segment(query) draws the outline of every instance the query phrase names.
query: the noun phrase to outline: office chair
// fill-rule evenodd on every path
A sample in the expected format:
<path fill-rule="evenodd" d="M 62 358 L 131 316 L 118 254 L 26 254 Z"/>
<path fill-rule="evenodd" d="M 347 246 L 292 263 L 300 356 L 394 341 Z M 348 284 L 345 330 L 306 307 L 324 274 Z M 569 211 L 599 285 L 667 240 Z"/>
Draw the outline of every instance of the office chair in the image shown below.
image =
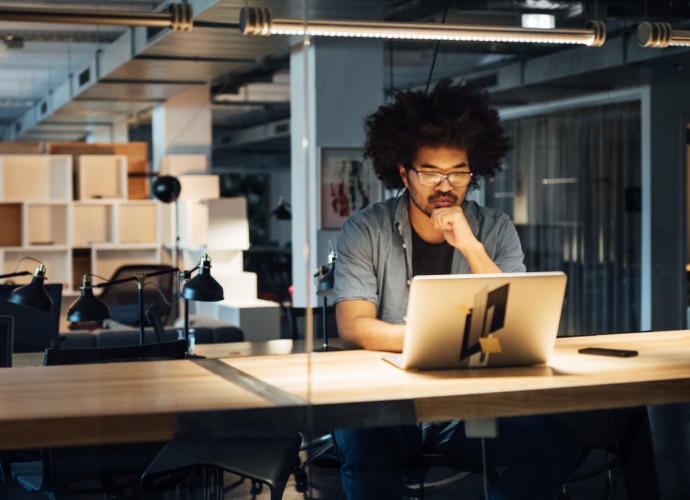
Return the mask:
<path fill-rule="evenodd" d="M 582 458 L 579 466 L 566 482 L 558 500 L 571 500 L 576 497 L 577 484 L 605 475 L 603 482 L 609 498 L 613 495 L 614 483 L 614 473 L 618 473 L 622 481 L 622 495 L 627 500 L 656 500 L 660 498 L 660 493 L 650 424 L 646 406 L 619 409 L 592 411 L 558 415 L 567 423 L 577 430 L 581 440 Z"/>
<path fill-rule="evenodd" d="M 171 265 L 145 264 L 129 264 L 118 267 L 108 280 L 110 282 L 132 277 L 139 273 L 149 273 L 169 270 L 171 272 L 146 278 L 146 282 L 143 291 L 143 303 L 146 311 L 155 310 L 163 325 L 171 325 L 177 314 L 177 303 L 175 299 L 177 282 L 177 277 Z M 113 284 L 107 284 L 103 286 L 98 298 L 109 306 L 112 320 L 123 325 L 138 328 L 140 322 L 138 292 L 136 281 Z M 144 326 L 155 326 L 149 318 Z"/>
<path fill-rule="evenodd" d="M 418 461 L 406 469 L 403 487 L 403 497 L 409 499 L 423 499 L 446 491 L 474 478 L 483 480 L 485 475 L 487 481 L 492 482 L 498 477 L 497 471 L 489 467 L 485 472 L 481 464 L 458 459 L 444 454 L 428 453 L 420 456 Z M 339 469 L 340 465 L 336 449 L 330 434 L 326 434 L 304 444 L 300 450 L 308 455 L 305 460 L 298 463 L 294 470 L 297 492 L 307 492 L 309 487 L 307 468 L 311 466 Z"/>
<path fill-rule="evenodd" d="M 215 438 L 194 438 L 176 439 L 164 446 L 143 473 L 141 477 L 141 488 L 144 499 L 157 499 L 172 487 L 177 485 L 194 470 L 201 470 L 202 486 L 205 493 L 219 499 L 223 497 L 225 492 L 240 484 L 242 480 L 226 487 L 223 476 L 227 472 L 249 479 L 256 485 L 267 485 L 272 500 L 281 499 L 292 471 L 297 462 L 302 438 L 297 432 L 275 436 L 219 439 Z M 261 491 L 256 486 L 253 491 Z"/>
<path fill-rule="evenodd" d="M 36 460 L 16 461 L 10 465 L 11 479 L 29 491 L 50 493 L 56 497 L 71 494 L 107 493 L 113 495 L 121 495 L 132 488 L 138 488 L 140 475 L 165 443 L 137 443 L 135 444 L 44 448 L 38 450 Z M 187 347 L 184 339 L 160 343 L 121 347 L 64 349 L 56 348 L 45 349 L 44 366 L 57 365 L 169 359 L 184 359 Z"/>

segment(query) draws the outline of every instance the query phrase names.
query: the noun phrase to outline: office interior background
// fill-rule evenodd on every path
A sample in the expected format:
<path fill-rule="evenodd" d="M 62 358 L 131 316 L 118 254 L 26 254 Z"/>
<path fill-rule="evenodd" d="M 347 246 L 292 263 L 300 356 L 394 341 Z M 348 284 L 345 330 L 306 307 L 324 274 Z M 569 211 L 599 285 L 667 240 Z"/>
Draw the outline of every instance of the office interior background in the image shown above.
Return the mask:
<path fill-rule="evenodd" d="M 564 270 L 569 276 L 561 333 L 565 335 L 684 329 L 688 321 L 688 126 L 690 122 L 690 49 L 683 47 L 641 47 L 636 34 L 642 22 L 666 22 L 681 31 L 690 25 L 690 6 L 687 2 L 628 0 L 515 2 L 383 0 L 188 0 L 194 11 L 194 28 L 188 31 L 145 27 L 0 20 L 0 147 L 5 143 L 148 143 L 148 173 L 158 172 L 163 156 L 197 154 L 208 157 L 208 172 L 220 175 L 223 194 L 247 196 L 251 247 L 244 255 L 258 273 L 259 291 L 269 299 L 284 300 L 288 284 L 294 284 L 294 304 L 317 306 L 311 277 L 319 265 L 327 262 L 329 246 L 337 241 L 339 225 L 323 217 L 324 167 L 332 156 L 359 160 L 363 142 L 362 120 L 396 89 L 423 88 L 443 77 L 481 82 L 487 89 L 515 146 L 499 175 L 475 194 L 482 203 L 500 208 L 512 216 L 523 242 L 528 270 Z M 247 6 L 271 7 L 274 19 L 339 19 L 483 25 L 520 26 L 524 14 L 549 15 L 558 27 L 582 28 L 597 19 L 606 24 L 606 41 L 601 47 L 538 43 L 422 41 L 313 37 L 307 45 L 301 36 L 251 36 L 240 33 L 240 10 Z M 654 410 L 663 484 L 688 484 L 687 410 L 684 406 Z M 0 8 L 13 6 L 90 12 L 125 11 L 131 13 L 164 12 L 174 2 L 145 0 L 42 1 L 38 2 L 1 1 Z M 292 279 L 277 283 L 261 276 L 267 261 L 289 266 Z M 291 207 L 291 221 L 271 216 L 281 198 Z M 372 183 L 371 200 L 386 195 Z"/>

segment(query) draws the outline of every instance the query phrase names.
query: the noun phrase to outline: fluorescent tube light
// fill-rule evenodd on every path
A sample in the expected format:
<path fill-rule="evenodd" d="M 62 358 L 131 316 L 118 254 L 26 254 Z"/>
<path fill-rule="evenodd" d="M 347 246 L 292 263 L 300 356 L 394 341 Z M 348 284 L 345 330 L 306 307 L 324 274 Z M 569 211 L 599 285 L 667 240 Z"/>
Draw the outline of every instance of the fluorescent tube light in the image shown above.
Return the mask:
<path fill-rule="evenodd" d="M 606 34 L 605 24 L 600 21 L 591 21 L 586 28 L 531 29 L 527 28 L 487 26 L 411 23 L 328 20 L 311 20 L 273 19 L 269 8 L 255 7 L 241 8 L 240 19 L 240 29 L 243 34 L 263 36 L 274 35 L 294 35 L 358 37 L 420 40 L 435 40 L 481 42 L 509 42 L 532 43 L 575 44 L 591 46 L 601 46 L 605 42 Z"/>

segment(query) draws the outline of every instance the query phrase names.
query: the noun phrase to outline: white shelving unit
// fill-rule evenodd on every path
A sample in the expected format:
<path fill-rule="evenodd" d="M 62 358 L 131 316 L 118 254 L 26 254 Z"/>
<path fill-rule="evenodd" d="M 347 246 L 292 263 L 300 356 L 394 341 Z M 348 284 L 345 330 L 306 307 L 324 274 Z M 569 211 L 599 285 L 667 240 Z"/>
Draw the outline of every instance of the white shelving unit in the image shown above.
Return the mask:
<path fill-rule="evenodd" d="M 243 252 L 249 248 L 249 231 L 245 197 L 186 201 L 181 201 L 181 246 L 185 265 L 196 265 L 202 253 L 206 253 L 211 257 L 212 275 L 224 289 L 224 300 L 212 303 L 198 302 L 192 305 L 197 315 L 216 319 L 237 325 L 244 331 L 247 340 L 256 341 L 280 338 L 280 311 L 279 304 L 257 298 L 257 277 L 255 273 L 245 272 L 243 262 Z"/>
<path fill-rule="evenodd" d="M 72 194 L 72 157 L 68 155 L 1 155 L 0 160 L 0 216 L 4 227 L 0 239 L 0 253 L 2 261 L 2 273 L 27 270 L 33 272 L 37 263 L 27 260 L 17 268 L 19 260 L 24 257 L 31 257 L 45 263 L 49 281 L 71 287 L 71 263 L 69 249 L 69 230 Z M 31 281 L 31 275 L 13 278 L 14 283 L 25 284 Z"/>
<path fill-rule="evenodd" d="M 127 200 L 127 157 L 120 155 L 80 155 L 75 173 L 71 155 L 0 155 L 0 215 L 4 228 L 0 236 L 0 255 L 3 273 L 13 272 L 18 260 L 23 257 L 32 257 L 44 263 L 49 281 L 63 283 L 65 295 L 76 293 L 83 275 L 89 273 L 108 278 L 119 265 L 130 262 L 144 262 L 159 263 L 161 259 L 161 203 L 155 200 Z M 21 270 L 35 268 L 33 263 L 22 263 Z M 30 282 L 29 276 L 13 279 L 19 283 Z M 73 200 L 73 184 L 78 198 Z"/>
<path fill-rule="evenodd" d="M 201 256 L 206 253 L 211 257 L 212 275 L 223 286 L 225 299 L 219 302 L 196 302 L 189 305 L 194 314 L 235 324 L 243 330 L 248 341 L 280 338 L 280 308 L 279 303 L 258 299 L 257 274 L 244 272 L 243 253 L 250 246 L 246 198 L 220 198 L 219 176 L 207 174 L 206 159 L 205 155 L 172 155 L 161 159 L 161 174 L 178 176 L 182 187 L 176 208 L 174 204 L 164 210 L 162 218 L 164 222 L 163 239 L 166 243 L 164 260 L 172 262 L 175 252 L 175 232 L 179 238 L 179 265 L 185 269 L 189 269 L 197 265 Z"/>
<path fill-rule="evenodd" d="M 63 296 L 76 296 L 83 274 L 93 274 L 107 280 L 121 264 L 137 262 L 159 263 L 172 261 L 175 247 L 180 250 L 179 267 L 189 269 L 195 267 L 205 252 L 211 256 L 213 277 L 224 287 L 225 300 L 215 303 L 190 303 L 197 314 L 233 323 L 243 329 L 248 340 L 262 340 L 280 337 L 279 304 L 257 298 L 257 276 L 243 271 L 243 252 L 249 248 L 249 232 L 245 198 L 220 198 L 219 176 L 197 173 L 189 166 L 200 165 L 206 158 L 193 155 L 167 159 L 164 166 L 179 177 L 183 194 L 175 204 L 164 204 L 156 200 L 128 200 L 127 195 L 127 156 L 113 155 L 80 155 L 73 166 L 71 155 L 0 155 L 0 216 L 4 228 L 0 235 L 0 257 L 3 273 L 12 273 L 21 257 L 31 257 L 45 263 L 48 280 L 53 283 L 63 283 Z M 35 263 L 22 263 L 21 270 L 35 270 Z M 29 283 L 31 276 L 15 278 L 17 283 Z M 179 245 L 175 245 L 175 232 L 179 235 Z"/>

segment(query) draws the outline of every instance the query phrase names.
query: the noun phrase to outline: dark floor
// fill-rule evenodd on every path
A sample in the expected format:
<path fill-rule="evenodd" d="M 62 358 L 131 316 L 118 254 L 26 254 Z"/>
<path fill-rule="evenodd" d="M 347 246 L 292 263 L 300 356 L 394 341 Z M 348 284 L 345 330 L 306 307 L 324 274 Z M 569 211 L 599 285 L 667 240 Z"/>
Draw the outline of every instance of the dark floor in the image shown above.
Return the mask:
<path fill-rule="evenodd" d="M 308 500 L 313 499 L 346 500 L 342 490 L 338 470 L 330 467 L 314 466 L 307 470 L 307 486 L 299 485 L 295 475 L 291 476 L 283 496 L 284 500 Z M 617 470 L 613 470 L 611 495 L 609 497 L 608 474 L 604 473 L 592 479 L 578 483 L 574 483 L 568 486 L 569 495 L 562 498 L 570 500 L 624 499 Z M 224 500 L 241 499 L 270 499 L 269 491 L 264 487 L 255 488 L 249 480 L 243 480 L 231 474 L 226 474 L 224 480 L 226 486 L 237 485 L 225 493 Z M 439 500 L 482 498 L 483 486 L 481 476 L 473 476 L 453 488 L 433 497 Z M 30 493 L 19 487 L 11 487 L 0 485 L 0 498 L 4 500 L 32 500 L 49 498 L 41 493 Z M 200 489 L 193 487 L 194 481 L 187 481 L 187 487 L 181 489 L 179 495 L 166 495 L 165 499 L 193 500 L 202 497 Z M 108 498 L 101 495 L 73 495 L 66 500 L 92 500 Z"/>

